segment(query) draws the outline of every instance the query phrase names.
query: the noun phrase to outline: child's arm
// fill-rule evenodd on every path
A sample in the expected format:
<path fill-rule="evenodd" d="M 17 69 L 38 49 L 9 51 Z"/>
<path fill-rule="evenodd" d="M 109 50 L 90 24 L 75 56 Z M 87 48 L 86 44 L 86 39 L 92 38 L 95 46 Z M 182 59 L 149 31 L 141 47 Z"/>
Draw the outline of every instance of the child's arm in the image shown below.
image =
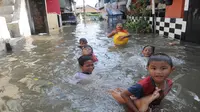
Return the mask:
<path fill-rule="evenodd" d="M 139 112 L 139 111 L 133 101 L 134 100 L 131 100 L 130 96 L 134 95 L 127 90 L 126 90 L 121 93 L 121 97 L 123 98 L 130 109 L 135 112 Z"/>
<path fill-rule="evenodd" d="M 109 38 L 110 38 L 116 34 L 117 32 L 118 31 L 114 30 L 106 36 Z"/>
<path fill-rule="evenodd" d="M 128 33 L 128 35 L 126 36 L 121 36 L 117 39 L 122 40 L 125 38 L 128 38 L 132 36 Z"/>

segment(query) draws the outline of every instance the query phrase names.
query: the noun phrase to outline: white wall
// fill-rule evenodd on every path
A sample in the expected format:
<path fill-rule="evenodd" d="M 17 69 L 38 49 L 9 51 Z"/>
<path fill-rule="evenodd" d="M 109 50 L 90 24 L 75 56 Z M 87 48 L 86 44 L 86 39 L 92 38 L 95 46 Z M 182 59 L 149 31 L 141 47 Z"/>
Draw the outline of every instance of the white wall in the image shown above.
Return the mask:
<path fill-rule="evenodd" d="M 49 30 L 50 34 L 51 32 L 51 31 L 59 29 L 58 20 L 57 14 L 55 13 L 47 13 L 47 17 Z"/>
<path fill-rule="evenodd" d="M 28 21 L 28 17 L 25 3 L 25 0 L 21 0 L 20 15 L 19 25 L 20 33 L 22 36 L 30 36 L 31 35 L 30 26 Z"/>
<path fill-rule="evenodd" d="M 6 21 L 4 17 L 0 17 L 0 51 L 5 50 L 5 46 L 4 42 L 5 40 L 9 40 L 11 38 L 10 35 L 10 34 L 7 27 Z"/>

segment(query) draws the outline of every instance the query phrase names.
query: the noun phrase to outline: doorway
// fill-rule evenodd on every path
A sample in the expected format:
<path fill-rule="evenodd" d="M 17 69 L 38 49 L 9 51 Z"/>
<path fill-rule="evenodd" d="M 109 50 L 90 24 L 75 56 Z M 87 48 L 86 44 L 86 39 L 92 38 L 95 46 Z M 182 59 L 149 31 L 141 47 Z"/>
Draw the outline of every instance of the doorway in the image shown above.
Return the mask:
<path fill-rule="evenodd" d="M 46 11 L 46 9 L 45 0 L 26 0 L 27 4 L 28 13 L 29 21 L 31 29 L 31 32 L 33 35 L 41 33 L 49 33 L 48 26 Z"/>
<path fill-rule="evenodd" d="M 188 19 L 187 24 L 186 35 L 184 39 L 183 40 L 190 42 L 196 43 L 200 44 L 200 0 L 190 0 L 190 3 L 188 13 Z"/>

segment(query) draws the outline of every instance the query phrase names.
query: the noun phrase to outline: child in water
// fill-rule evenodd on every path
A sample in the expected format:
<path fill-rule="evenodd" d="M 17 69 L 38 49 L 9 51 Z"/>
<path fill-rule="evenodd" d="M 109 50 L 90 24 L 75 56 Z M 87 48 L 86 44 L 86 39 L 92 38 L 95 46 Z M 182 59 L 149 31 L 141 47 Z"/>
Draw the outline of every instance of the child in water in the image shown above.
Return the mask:
<path fill-rule="evenodd" d="M 141 80 L 136 84 L 130 87 L 126 90 L 120 89 L 120 88 L 110 91 L 111 94 L 119 103 L 124 104 L 128 106 L 128 112 L 145 112 L 149 110 L 149 106 L 151 108 L 154 106 L 159 105 L 161 101 L 168 93 L 171 89 L 173 84 L 171 79 L 168 79 L 168 77 L 174 69 L 173 62 L 172 64 L 172 59 L 167 55 L 162 53 L 158 53 L 151 56 L 150 57 L 147 64 L 147 69 L 149 73 L 149 76 Z"/>
<path fill-rule="evenodd" d="M 82 55 L 85 56 L 90 56 L 92 58 L 93 62 L 97 62 L 98 60 L 96 56 L 95 56 L 93 52 L 93 48 L 91 46 L 87 45 L 86 45 L 82 47 Z"/>
<path fill-rule="evenodd" d="M 121 23 L 119 23 L 116 25 L 116 29 L 112 31 L 112 32 L 107 35 L 108 38 L 110 38 L 119 32 L 123 32 L 129 34 L 126 36 L 121 36 L 117 39 L 122 40 L 125 38 L 127 38 L 131 36 L 128 32 L 127 30 L 123 29 L 123 27 Z"/>
<path fill-rule="evenodd" d="M 93 48 L 89 45 L 88 44 L 87 40 L 85 38 L 81 38 L 79 41 L 80 46 L 78 47 L 82 49 L 82 55 L 86 55 L 84 56 L 88 55 L 86 56 L 91 56 L 91 57 L 93 61 L 94 62 L 98 61 L 97 57 L 95 56 L 93 52 Z"/>
<path fill-rule="evenodd" d="M 144 57 L 150 57 L 153 53 L 154 55 L 155 47 L 153 46 L 148 45 L 144 46 L 144 47 L 141 54 L 143 58 Z"/>
<path fill-rule="evenodd" d="M 83 46 L 87 45 L 88 42 L 87 41 L 85 38 L 81 38 L 79 41 L 80 46 L 78 46 L 82 49 Z"/>
<path fill-rule="evenodd" d="M 88 80 L 90 75 L 91 75 L 94 68 L 93 60 L 92 60 L 90 56 L 80 56 L 82 57 L 78 58 L 79 65 L 81 69 L 81 72 L 76 73 L 73 77 L 71 81 L 72 81 L 73 85 L 74 84 L 82 83 L 81 84 L 85 81 L 85 82 L 89 82 L 86 80 Z"/>

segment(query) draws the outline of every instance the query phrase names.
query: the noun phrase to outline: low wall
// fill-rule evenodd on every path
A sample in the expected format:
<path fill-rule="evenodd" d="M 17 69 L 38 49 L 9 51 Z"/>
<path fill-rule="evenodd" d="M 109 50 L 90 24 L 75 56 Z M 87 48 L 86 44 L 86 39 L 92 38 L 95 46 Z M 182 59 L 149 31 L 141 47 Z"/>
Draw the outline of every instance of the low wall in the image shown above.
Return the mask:
<path fill-rule="evenodd" d="M 186 31 L 186 21 L 185 21 L 181 18 L 170 18 L 160 17 L 156 17 L 156 33 L 165 37 L 167 37 L 175 39 L 181 39 L 181 38 Z M 128 20 L 129 19 L 133 21 L 137 21 L 139 18 L 140 17 L 128 16 Z M 152 17 L 146 17 L 146 20 L 149 21 L 150 24 L 152 24 Z"/>
<path fill-rule="evenodd" d="M 6 21 L 4 17 L 0 17 L 0 51 L 5 50 L 5 46 L 4 41 L 9 40 L 11 38 L 10 35 L 10 34 L 7 27 Z"/>

